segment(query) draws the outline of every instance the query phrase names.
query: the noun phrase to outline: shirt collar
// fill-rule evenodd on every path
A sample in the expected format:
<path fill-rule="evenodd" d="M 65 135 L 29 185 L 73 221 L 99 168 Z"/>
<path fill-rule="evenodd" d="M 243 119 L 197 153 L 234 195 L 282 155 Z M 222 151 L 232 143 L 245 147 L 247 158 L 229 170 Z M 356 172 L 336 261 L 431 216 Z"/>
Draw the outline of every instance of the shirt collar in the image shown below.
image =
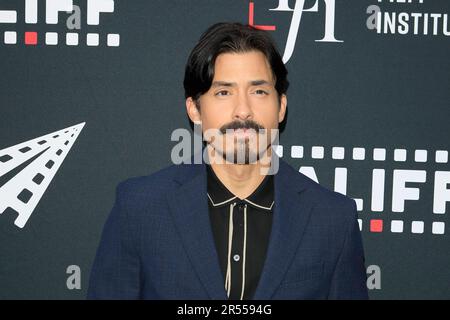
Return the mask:
<path fill-rule="evenodd" d="M 243 202 L 257 209 L 271 211 L 274 203 L 274 192 L 273 175 L 266 175 L 261 183 L 251 195 L 244 199 L 241 199 L 236 196 L 227 189 L 216 175 L 210 165 L 206 165 L 207 169 L 207 195 L 210 202 L 214 207 L 219 207 L 228 205 L 234 202 Z"/>

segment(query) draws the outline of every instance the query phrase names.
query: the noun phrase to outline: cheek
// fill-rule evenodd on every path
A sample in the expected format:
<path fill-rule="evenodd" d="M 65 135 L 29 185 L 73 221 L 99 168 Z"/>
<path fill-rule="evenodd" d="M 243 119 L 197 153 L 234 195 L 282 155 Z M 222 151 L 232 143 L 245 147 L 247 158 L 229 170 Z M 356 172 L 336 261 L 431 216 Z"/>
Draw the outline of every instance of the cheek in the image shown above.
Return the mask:
<path fill-rule="evenodd" d="M 272 110 L 268 110 L 267 112 L 259 114 L 255 119 L 258 122 L 266 128 L 270 129 L 271 128 L 277 128 L 279 123 L 278 120 L 279 119 L 278 112 L 273 112 Z"/>
<path fill-rule="evenodd" d="M 202 121 L 207 122 L 213 124 L 219 122 L 226 117 L 226 108 L 220 106 L 220 105 L 210 103 L 206 103 L 209 101 L 205 101 L 205 103 L 201 105 L 201 115 Z"/>
<path fill-rule="evenodd" d="M 253 107 L 255 119 L 260 119 L 260 122 L 272 127 L 278 123 L 280 106 L 279 108 L 278 104 L 278 100 L 276 99 L 270 99 L 263 101 L 254 101 Z"/>
<path fill-rule="evenodd" d="M 206 111 L 201 117 L 203 128 L 208 129 L 214 128 L 217 129 L 222 125 L 221 122 L 220 118 L 218 117 L 214 114 L 208 114 Z"/>

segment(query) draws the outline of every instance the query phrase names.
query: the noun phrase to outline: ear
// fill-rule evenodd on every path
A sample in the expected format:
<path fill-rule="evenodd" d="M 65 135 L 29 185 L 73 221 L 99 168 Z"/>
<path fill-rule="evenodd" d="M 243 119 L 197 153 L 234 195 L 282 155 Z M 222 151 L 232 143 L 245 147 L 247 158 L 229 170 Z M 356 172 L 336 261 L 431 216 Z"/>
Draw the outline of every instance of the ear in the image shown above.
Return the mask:
<path fill-rule="evenodd" d="M 287 97 L 285 94 L 282 94 L 281 98 L 280 96 L 280 107 L 278 117 L 279 118 L 278 121 L 280 123 L 284 120 L 286 112 L 287 104 Z"/>
<path fill-rule="evenodd" d="M 195 124 L 201 124 L 201 120 L 200 113 L 196 105 L 196 104 L 192 98 L 193 97 L 188 97 L 186 100 L 186 110 L 189 117 L 191 121 Z"/>

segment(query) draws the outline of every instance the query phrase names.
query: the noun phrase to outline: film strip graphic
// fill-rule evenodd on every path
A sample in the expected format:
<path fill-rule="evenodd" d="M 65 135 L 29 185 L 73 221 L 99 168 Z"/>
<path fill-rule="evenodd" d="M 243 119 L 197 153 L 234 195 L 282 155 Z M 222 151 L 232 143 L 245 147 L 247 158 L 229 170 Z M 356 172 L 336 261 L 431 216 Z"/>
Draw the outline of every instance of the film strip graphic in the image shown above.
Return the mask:
<path fill-rule="evenodd" d="M 70 32 L 60 35 L 56 32 L 46 32 L 45 35 L 38 35 L 38 33 L 33 31 L 28 31 L 23 34 L 19 34 L 15 31 L 3 31 L 3 43 L 7 45 L 14 45 L 23 43 L 28 46 L 35 46 L 39 44 L 44 44 L 48 46 L 56 46 L 60 44 L 64 44 L 68 46 L 77 46 L 84 43 L 90 47 L 96 47 L 104 44 L 109 47 L 120 47 L 120 35 L 111 33 L 106 35 L 106 38 L 96 33 L 87 33 L 83 42 L 80 41 L 80 33 Z"/>
<path fill-rule="evenodd" d="M 450 182 L 450 171 L 448 171 L 449 155 L 448 150 L 436 150 L 432 151 L 423 149 L 409 150 L 400 148 L 391 150 L 384 148 L 373 148 L 355 147 L 351 148 L 315 146 L 308 147 L 297 145 L 293 145 L 289 148 L 279 145 L 273 147 L 279 157 L 283 157 L 286 150 L 292 159 L 323 160 L 331 160 L 374 161 L 374 163 L 388 161 L 395 163 L 422 164 L 431 163 L 437 166 L 446 166 L 446 171 L 435 171 L 435 186 L 439 187 L 441 198 L 438 202 L 434 196 L 433 214 L 430 218 L 441 221 L 431 221 L 399 219 L 389 219 L 387 214 L 379 214 L 384 212 L 385 170 L 372 168 L 373 174 L 372 188 L 377 185 L 378 193 L 383 193 L 380 201 L 372 201 L 371 208 L 364 210 L 364 200 L 359 198 L 354 198 L 359 214 L 358 222 L 360 230 L 375 233 L 389 232 L 396 233 L 423 234 L 429 232 L 435 235 L 442 235 L 446 233 L 445 215 L 446 211 L 446 202 L 450 202 L 450 190 L 446 187 Z M 335 171 L 335 191 L 346 194 L 347 176 L 347 168 L 336 166 Z M 314 168 L 310 166 L 302 166 L 300 171 L 312 179 L 318 181 Z M 403 200 L 419 200 L 419 193 L 410 195 L 412 197 Z M 404 211 L 404 207 L 395 205 L 395 213 Z M 425 179 L 413 181 L 406 180 L 406 182 L 425 182 Z M 363 211 L 375 212 L 373 214 L 364 215 Z M 425 177 L 426 173 L 424 170 L 417 170 L 422 171 Z"/>
<path fill-rule="evenodd" d="M 10 174 L 16 170 L 20 171 L 0 186 L 0 215 L 8 209 L 14 210 L 18 215 L 14 223 L 20 228 L 24 227 L 53 178 L 84 127 L 85 123 L 81 123 L 1 150 L 0 151 L 0 177 Z"/>

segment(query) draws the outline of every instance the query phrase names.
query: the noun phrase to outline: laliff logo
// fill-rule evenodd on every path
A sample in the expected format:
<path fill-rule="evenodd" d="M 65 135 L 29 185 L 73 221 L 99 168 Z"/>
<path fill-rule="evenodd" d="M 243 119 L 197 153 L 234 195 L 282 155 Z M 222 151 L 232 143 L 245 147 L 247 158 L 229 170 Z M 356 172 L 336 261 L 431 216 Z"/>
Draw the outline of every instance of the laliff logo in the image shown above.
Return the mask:
<path fill-rule="evenodd" d="M 100 14 L 110 14 L 114 12 L 114 0 L 87 0 L 86 15 L 86 19 L 81 19 L 82 13 L 80 7 L 74 4 L 72 0 L 37 0 L 25 0 L 25 9 L 23 13 L 11 8 L 6 9 L 0 8 L 0 27 L 3 23 L 12 29 L 8 30 L 3 32 L 3 43 L 6 45 L 13 45 L 23 43 L 28 46 L 35 46 L 39 44 L 54 46 L 65 42 L 66 46 L 78 46 L 80 43 L 80 37 L 81 21 L 85 20 L 88 26 L 100 25 Z M 69 15 L 65 22 L 69 32 L 62 34 L 50 30 L 44 34 L 40 34 L 32 29 L 38 22 L 38 3 L 45 3 L 45 23 L 51 26 L 59 23 L 59 17 L 61 12 L 65 12 Z M 120 35 L 116 33 L 109 33 L 105 35 L 97 33 L 85 33 L 85 44 L 88 46 L 98 46 L 105 42 L 108 47 L 116 47 L 120 46 Z M 20 35 L 11 27 L 15 24 L 23 22 L 25 22 L 27 31 Z"/>
<path fill-rule="evenodd" d="M 269 11 L 285 11 L 292 12 L 292 16 L 289 30 L 283 57 L 283 62 L 287 63 L 292 56 L 299 35 L 298 35 L 301 24 L 301 19 L 304 12 L 318 12 L 319 10 L 325 10 L 324 33 L 323 39 L 315 40 L 317 42 L 344 42 L 335 38 L 335 0 L 315 0 L 313 6 L 309 8 L 305 8 L 305 0 L 296 0 L 293 9 L 289 7 L 289 3 L 288 0 L 279 0 L 278 6 L 273 9 L 269 9 Z M 256 25 L 254 19 L 254 2 L 249 2 L 249 24 L 260 29 L 272 31 L 276 30 L 276 26 L 272 25 Z M 319 3 L 325 5 L 319 7 Z"/>
<path fill-rule="evenodd" d="M 396 234 L 425 234 L 442 235 L 446 234 L 447 207 L 450 202 L 450 171 L 448 171 L 449 157 L 448 150 L 407 149 L 372 148 L 360 147 L 346 148 L 339 146 L 324 147 L 319 145 L 307 147 L 293 144 L 290 149 L 290 156 L 293 160 L 301 158 L 301 165 L 299 171 L 315 181 L 332 189 L 334 176 L 334 191 L 347 195 L 351 194 L 356 203 L 359 214 L 358 222 L 361 231 L 375 233 L 390 232 Z M 316 164 L 331 171 L 334 166 L 334 175 L 320 172 L 316 170 Z M 276 150 L 279 157 L 283 157 L 283 146 L 279 145 Z"/>
<path fill-rule="evenodd" d="M 74 126 L 63 129 L 13 146 L 0 150 L 0 215 L 8 209 L 14 210 L 18 215 L 14 224 L 20 228 L 24 227 L 43 195 L 86 123 L 81 123 Z"/>

